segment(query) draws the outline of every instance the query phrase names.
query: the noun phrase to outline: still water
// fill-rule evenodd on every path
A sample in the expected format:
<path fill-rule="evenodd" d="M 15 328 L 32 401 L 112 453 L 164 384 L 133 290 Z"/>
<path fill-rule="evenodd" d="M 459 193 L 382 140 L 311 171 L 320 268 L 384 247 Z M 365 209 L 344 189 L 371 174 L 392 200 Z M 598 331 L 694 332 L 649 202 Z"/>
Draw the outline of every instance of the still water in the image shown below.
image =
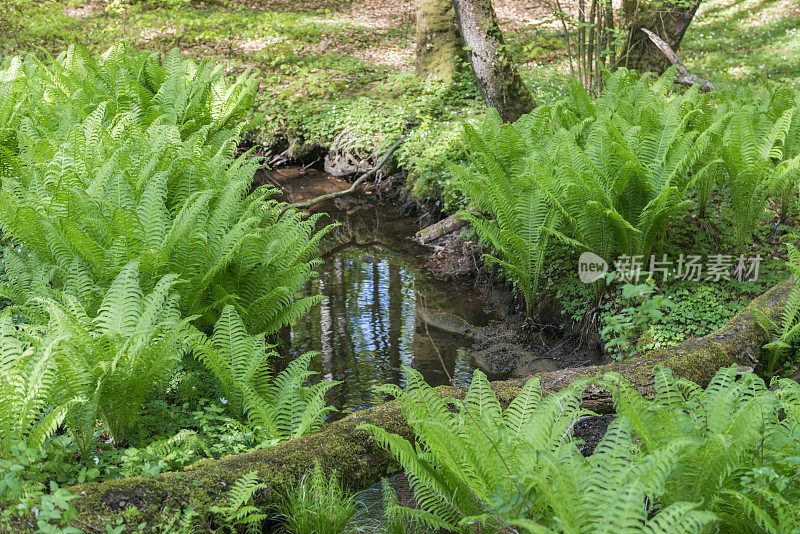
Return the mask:
<path fill-rule="evenodd" d="M 410 240 L 418 226 L 413 218 L 403 215 L 396 206 L 361 197 L 346 197 L 320 207 L 327 213 L 320 222 L 322 226 L 334 222 L 339 224 L 322 243 L 323 261 L 317 268 L 319 275 L 306 286 L 304 295 L 321 295 L 321 301 L 303 319 L 292 325 L 290 352 L 294 357 L 311 350 L 321 354 L 311 363 L 318 379 L 341 381 L 328 395 L 327 402 L 339 409 L 327 417 L 330 422 L 352 411 L 376 405 L 388 400 L 373 391 L 374 386 L 387 383 L 405 386 L 405 366 L 417 369 L 431 385 L 468 385 L 476 367 L 469 354 L 470 340 L 429 326 L 421 319 L 428 312 L 443 311 L 457 316 L 476 326 L 484 326 L 501 317 L 470 286 L 442 282 L 427 274 L 422 265 L 431 251 Z M 271 174 L 269 180 L 283 187 L 290 201 L 302 200 L 349 186 L 313 169 L 304 173 L 288 168 Z M 384 522 L 381 485 L 377 483 L 359 495 L 360 509 L 352 525 L 366 532 L 381 532 Z M 389 480 L 402 486 L 402 475 Z"/>
<path fill-rule="evenodd" d="M 470 287 L 439 282 L 423 272 L 413 246 L 407 245 L 400 251 L 390 249 L 378 239 L 365 246 L 347 246 L 329 254 L 318 268 L 319 276 L 307 285 L 306 294 L 322 296 L 321 301 L 304 319 L 292 326 L 291 350 L 294 356 L 310 350 L 321 353 L 312 365 L 324 380 L 342 381 L 332 392 L 328 401 L 343 413 L 385 402 L 385 398 L 373 391 L 373 386 L 384 383 L 405 385 L 404 365 L 419 370 L 430 385 L 467 385 L 475 368 L 467 350 L 471 343 L 468 339 L 427 326 L 421 316 L 427 310 L 443 310 L 457 315 L 476 325 L 485 326 L 492 317 L 492 313 L 481 300 L 473 295 Z M 398 231 L 397 222 L 385 217 L 373 217 L 373 228 L 379 234 Z M 380 206 L 383 214 L 394 207 Z M 376 215 L 372 209 L 359 216 Z"/>

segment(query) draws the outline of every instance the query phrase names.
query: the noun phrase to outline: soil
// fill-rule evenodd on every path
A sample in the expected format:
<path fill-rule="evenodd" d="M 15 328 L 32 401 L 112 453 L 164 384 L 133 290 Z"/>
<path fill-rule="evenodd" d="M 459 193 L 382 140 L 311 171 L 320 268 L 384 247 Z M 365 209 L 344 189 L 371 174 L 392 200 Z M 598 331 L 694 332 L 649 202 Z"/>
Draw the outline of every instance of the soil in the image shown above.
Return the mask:
<path fill-rule="evenodd" d="M 425 269 L 438 278 L 458 281 L 469 285 L 506 318 L 487 327 L 474 326 L 455 314 L 440 312 L 433 314 L 418 309 L 419 319 L 430 328 L 472 340 L 471 355 L 481 368 L 490 375 L 509 377 L 525 377 L 537 372 L 550 371 L 599 363 L 602 356 L 595 336 L 587 336 L 585 329 L 564 319 L 554 299 L 543 299 L 534 321 L 530 319 L 506 286 L 494 279 L 481 265 L 480 258 L 482 251 L 476 242 L 465 240 L 456 232 L 442 237 L 424 246 L 413 243 L 410 239 L 418 229 L 441 217 L 434 207 L 421 205 L 402 190 L 402 175 L 392 176 L 379 176 L 377 182 L 367 184 L 356 194 L 339 198 L 330 203 L 316 206 L 313 211 L 329 211 L 334 219 L 342 223 L 334 232 L 326 253 L 348 246 L 380 245 L 416 255 Z M 331 175 L 316 167 L 293 166 L 261 171 L 256 176 L 256 185 L 268 184 L 280 188 L 283 193 L 281 200 L 297 202 L 349 188 L 349 182 Z M 389 200 L 401 210 L 386 210 L 386 217 L 401 217 L 392 223 L 399 235 L 393 236 L 390 243 L 370 228 L 362 228 L 364 221 L 353 215 L 361 204 L 383 200 Z M 329 218 L 324 218 L 324 224 L 331 222 Z"/>
<path fill-rule="evenodd" d="M 590 417 L 577 423 L 573 430 L 574 437 L 579 441 L 578 448 L 583 456 L 589 456 L 593 453 L 606 431 L 611 422 L 614 420 L 615 416 L 611 414 Z"/>

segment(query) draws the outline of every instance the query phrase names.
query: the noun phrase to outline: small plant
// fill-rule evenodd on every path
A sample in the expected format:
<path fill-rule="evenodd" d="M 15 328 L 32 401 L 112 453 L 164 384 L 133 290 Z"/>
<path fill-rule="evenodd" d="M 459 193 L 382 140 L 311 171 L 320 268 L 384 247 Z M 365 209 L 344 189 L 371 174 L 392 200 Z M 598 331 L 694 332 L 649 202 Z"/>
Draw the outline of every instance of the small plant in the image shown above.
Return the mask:
<path fill-rule="evenodd" d="M 383 501 L 384 505 L 386 525 L 386 534 L 421 534 L 425 532 L 424 525 L 418 522 L 410 521 L 405 518 L 398 500 L 396 492 L 387 479 L 382 479 L 382 485 Z"/>
<path fill-rule="evenodd" d="M 647 329 L 652 322 L 663 318 L 665 309 L 669 309 L 673 306 L 672 302 L 659 292 L 652 279 L 648 279 L 644 284 L 623 284 L 621 292 L 622 298 L 634 304 L 624 308 L 618 313 L 611 314 L 605 317 L 606 324 L 602 329 L 600 333 L 605 342 L 605 350 L 616 359 L 623 360 L 632 356 L 637 350 L 636 342 Z"/>
<path fill-rule="evenodd" d="M 786 188 L 787 176 L 796 171 L 797 162 L 775 165 L 784 160 L 783 145 L 789 131 L 796 108 L 790 108 L 778 117 L 771 117 L 750 105 L 741 105 L 730 103 L 730 116 L 722 144 L 721 155 L 729 177 L 730 193 L 730 206 L 733 214 L 734 230 L 734 239 L 739 252 L 744 252 L 760 219 L 764 216 L 765 207 L 771 190 L 777 187 L 781 195 Z"/>
<path fill-rule="evenodd" d="M 78 400 L 78 396 L 63 395 L 56 406 L 52 402 L 51 394 L 56 382 L 56 365 L 52 354 L 55 338 L 43 340 L 32 332 L 25 335 L 23 326 L 14 325 L 10 310 L 6 309 L 0 315 L 0 460 L 8 457 L 15 445 L 22 445 L 36 449 L 55 432 L 64 419 L 70 407 Z M 0 498 L 3 492 L 3 483 L 0 483 Z"/>
<path fill-rule="evenodd" d="M 766 353 L 766 373 L 771 376 L 797 355 L 797 343 L 800 332 L 800 286 L 796 285 L 790 291 L 780 319 L 777 323 L 766 316 L 763 312 L 759 313 L 758 319 L 761 325 L 773 339 L 764 346 Z M 800 251 L 793 243 L 787 243 L 788 259 L 787 264 L 796 283 L 800 278 Z"/>
<path fill-rule="evenodd" d="M 261 531 L 261 526 L 268 517 L 262 510 L 253 504 L 253 500 L 258 492 L 268 489 L 269 485 L 258 482 L 258 472 L 250 471 L 235 482 L 229 494 L 227 505 L 223 507 L 215 506 L 210 508 L 211 512 L 219 515 L 228 526 L 232 527 L 243 526 L 248 534 L 256 534 Z"/>
<path fill-rule="evenodd" d="M 341 483 L 336 471 L 332 470 L 327 478 L 319 462 L 316 462 L 312 472 L 305 474 L 296 487 L 287 489 L 280 502 L 278 509 L 286 531 L 293 534 L 336 534 L 347 532 L 347 526 L 354 516 L 357 508 L 356 495 L 347 493 Z"/>
<path fill-rule="evenodd" d="M 226 402 L 235 416 L 248 418 L 252 427 L 259 433 L 264 442 L 277 442 L 301 436 L 319 428 L 325 415 L 334 409 L 325 403 L 325 393 L 339 382 L 322 381 L 312 386 L 304 386 L 306 380 L 315 373 L 307 370 L 314 353 L 307 353 L 293 360 L 286 369 L 274 377 L 268 361 L 276 355 L 267 344 L 263 335 L 248 335 L 245 325 L 233 306 L 225 306 L 210 339 L 198 333 L 197 341 L 194 345 L 194 353 L 216 376 L 225 395 Z"/>
<path fill-rule="evenodd" d="M 38 302 L 50 317 L 48 327 L 57 340 L 53 348 L 56 373 L 54 396 L 58 399 L 82 398 L 86 401 L 71 407 L 66 416 L 66 423 L 81 451 L 86 452 L 92 443 L 98 418 L 102 419 L 105 429 L 118 440 L 130 438 L 141 413 L 143 401 L 146 395 L 163 384 L 185 350 L 189 339 L 188 323 L 191 318 L 181 320 L 177 305 L 178 297 L 173 290 L 177 276 L 171 275 L 162 276 L 150 293 L 144 294 L 140 287 L 139 262 L 133 260 L 121 270 L 102 299 L 97 315 L 92 318 L 73 296 L 65 295 L 60 299 L 44 299 Z"/>
<path fill-rule="evenodd" d="M 471 155 L 474 168 L 452 166 L 451 169 L 460 186 L 470 198 L 470 205 L 490 217 L 468 210 L 463 211 L 463 218 L 471 224 L 483 244 L 489 247 L 492 252 L 483 256 L 485 263 L 499 266 L 503 274 L 524 298 L 528 312 L 532 312 L 542 272 L 547 244 L 551 232 L 559 220 L 558 213 L 553 209 L 549 200 L 525 169 L 526 148 L 522 137 L 514 125 L 503 124 L 497 112 L 488 112 L 480 133 L 466 123 L 464 127 L 464 138 Z"/>

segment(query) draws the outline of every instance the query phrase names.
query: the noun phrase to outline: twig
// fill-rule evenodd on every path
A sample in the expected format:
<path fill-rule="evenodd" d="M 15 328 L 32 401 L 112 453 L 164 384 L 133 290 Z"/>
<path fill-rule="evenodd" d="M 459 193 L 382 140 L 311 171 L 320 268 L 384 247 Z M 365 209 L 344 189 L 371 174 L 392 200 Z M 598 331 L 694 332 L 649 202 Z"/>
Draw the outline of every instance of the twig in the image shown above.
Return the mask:
<path fill-rule="evenodd" d="M 427 321 L 423 321 L 425 326 L 426 334 L 431 343 L 432 344 L 437 355 L 443 370 L 448 378 L 449 385 L 453 385 L 453 381 L 452 377 L 448 371 L 441 354 L 438 348 L 430 334 Z M 423 309 L 427 308 L 423 305 Z"/>
<path fill-rule="evenodd" d="M 644 28 L 640 28 L 650 39 L 664 54 L 672 64 L 676 66 L 679 74 L 674 81 L 679 84 L 690 86 L 699 84 L 701 91 L 708 92 L 715 90 L 713 83 L 705 79 L 693 74 L 689 70 L 680 60 L 670 45 L 653 32 Z"/>
<path fill-rule="evenodd" d="M 362 175 L 353 183 L 349 189 L 323 195 L 301 202 L 289 204 L 284 207 L 281 214 L 292 208 L 302 209 L 309 208 L 323 202 L 335 199 L 355 192 L 358 186 L 377 172 L 400 146 L 410 133 L 410 132 L 401 136 L 389 149 L 381 158 L 374 167 Z"/>

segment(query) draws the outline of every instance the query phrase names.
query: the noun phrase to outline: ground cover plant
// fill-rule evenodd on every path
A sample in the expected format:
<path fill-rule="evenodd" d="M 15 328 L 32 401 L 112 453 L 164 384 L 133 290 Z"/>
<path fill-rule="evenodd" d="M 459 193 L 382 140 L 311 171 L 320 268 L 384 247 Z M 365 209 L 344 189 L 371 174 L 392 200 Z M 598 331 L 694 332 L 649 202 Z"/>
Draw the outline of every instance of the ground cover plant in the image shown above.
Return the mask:
<path fill-rule="evenodd" d="M 613 372 L 597 379 L 613 394 L 617 415 L 591 456 L 582 457 L 571 434 L 575 421 L 587 415 L 580 408 L 580 393 L 586 384 L 578 383 L 555 394 L 543 395 L 537 377 L 529 380 L 518 397 L 503 411 L 486 378 L 477 370 L 464 401 L 455 401 L 455 410 L 449 410 L 442 398 L 409 368 L 413 377 L 405 391 L 391 387 L 417 437 L 415 444 L 375 426 L 368 428 L 396 459 L 408 475 L 419 509 L 394 506 L 393 512 L 435 528 L 464 532 L 706 532 L 709 528 L 727 532 L 785 532 L 798 527 L 795 473 L 797 458 L 797 382 L 779 379 L 771 390 L 753 373 L 737 378 L 737 366 L 721 369 L 704 390 L 690 381 L 675 379 L 667 368 L 656 368 L 655 397 L 649 401 Z"/>
<path fill-rule="evenodd" d="M 470 224 L 463 235 L 482 245 L 483 266 L 513 288 L 533 325 L 540 305 L 556 295 L 566 316 L 597 330 L 607 359 L 621 360 L 712 332 L 767 288 L 800 271 L 796 239 L 800 160 L 800 101 L 796 92 L 799 11 L 784 0 L 703 2 L 678 54 L 688 65 L 717 84 L 713 93 L 673 85 L 675 70 L 659 76 L 619 68 L 566 74 L 593 52 L 580 47 L 599 29 L 570 3 L 536 6 L 510 0 L 494 1 L 510 55 L 539 106 L 510 125 L 484 105 L 468 63 L 450 81 L 413 75 L 413 2 L 241 0 L 9 0 L 0 9 L 0 67 L 0 530 L 77 533 L 85 529 L 67 485 L 129 477 L 152 477 L 208 459 L 266 448 L 318 431 L 332 409 L 325 400 L 336 382 L 308 371 L 315 354 L 303 354 L 284 366 L 287 327 L 322 301 L 319 296 L 298 297 L 315 276 L 317 246 L 328 230 L 320 217 L 288 209 L 271 186 L 254 187 L 254 173 L 268 160 L 321 164 L 321 152 L 345 155 L 366 168 L 412 124 L 414 128 L 382 174 L 405 176 L 404 187 L 436 217 L 460 211 Z M 758 317 L 770 339 L 756 374 L 733 367 L 720 370 L 705 389 L 656 368 L 653 396 L 645 397 L 617 374 L 607 373 L 546 395 L 532 378 L 510 404 L 502 407 L 484 374 L 475 372 L 464 401 L 443 399 L 411 368 L 404 370 L 405 389 L 389 384 L 378 392 L 397 397 L 417 438 L 411 441 L 373 425 L 367 430 L 403 468 L 416 503 L 406 507 L 384 482 L 387 532 L 463 531 L 468 532 L 794 532 L 798 526 L 798 385 L 787 378 L 797 367 L 800 290 L 792 289 L 780 318 Z M 250 472 L 231 480 L 227 498 L 209 509 L 164 510 L 160 521 L 147 524 L 131 509 L 103 525 L 107 532 L 253 532 L 278 528 L 291 532 L 347 532 L 360 508 L 347 480 L 317 464 L 277 489 Z M 687 281 L 673 264 L 660 279 L 631 279 L 623 260 L 679 255 L 718 258 L 716 277 Z M 616 416 L 593 453 L 584 457 L 572 432 L 592 415 L 580 407 L 584 386 L 610 391 Z M 586 251 L 608 262 L 614 273 L 585 286 L 576 280 L 575 262 Z M 756 255 L 763 259 L 757 282 L 745 262 Z M 284 498 L 268 510 L 259 503 L 270 491 Z"/>

